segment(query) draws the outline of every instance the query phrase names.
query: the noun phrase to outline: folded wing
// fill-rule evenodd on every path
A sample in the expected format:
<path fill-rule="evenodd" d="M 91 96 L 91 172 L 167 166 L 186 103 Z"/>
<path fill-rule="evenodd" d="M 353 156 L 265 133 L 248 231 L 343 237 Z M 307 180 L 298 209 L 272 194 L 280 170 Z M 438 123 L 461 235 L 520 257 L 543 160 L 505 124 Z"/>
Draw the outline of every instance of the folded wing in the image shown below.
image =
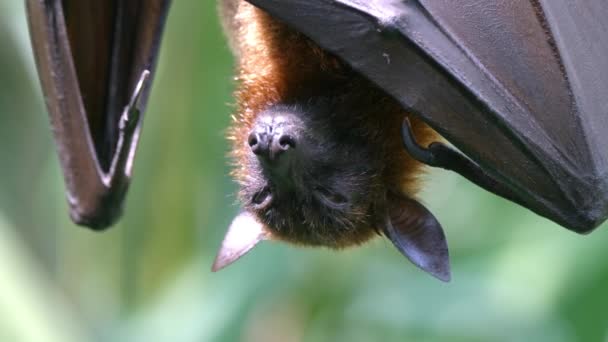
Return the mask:
<path fill-rule="evenodd" d="M 511 189 L 520 204 L 576 232 L 588 232 L 605 220 L 608 215 L 608 66 L 608 2 L 599 0 L 573 2 L 566 0 L 461 1 L 441 0 L 338 0 L 249 0 L 307 35 L 325 49 L 334 53 L 397 99 L 405 107 L 422 118 L 502 185 Z"/>

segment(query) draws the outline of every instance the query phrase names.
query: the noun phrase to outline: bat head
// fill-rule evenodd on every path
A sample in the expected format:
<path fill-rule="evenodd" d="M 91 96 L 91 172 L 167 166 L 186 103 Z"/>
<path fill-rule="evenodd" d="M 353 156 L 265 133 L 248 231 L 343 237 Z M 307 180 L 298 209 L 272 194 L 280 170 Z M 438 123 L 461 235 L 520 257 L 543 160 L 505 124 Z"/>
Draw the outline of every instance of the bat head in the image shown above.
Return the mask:
<path fill-rule="evenodd" d="M 363 241 L 369 237 L 373 219 L 374 206 L 382 195 L 382 185 L 380 177 L 381 162 L 369 145 L 345 127 L 337 127 L 332 118 L 332 105 L 326 101 L 318 101 L 303 107 L 280 105 L 271 107 L 258 115 L 254 121 L 246 142 L 249 151 L 245 160 L 248 177 L 241 185 L 240 196 L 246 210 L 252 213 L 267 227 L 273 238 L 298 244 L 340 247 Z"/>
<path fill-rule="evenodd" d="M 377 234 L 384 233 L 398 249 L 417 265 L 443 280 L 449 279 L 449 267 L 447 263 L 447 247 L 442 229 L 430 212 L 416 201 L 393 194 L 387 187 L 383 177 L 385 163 L 383 153 L 360 132 L 356 124 L 357 120 L 339 120 L 344 114 L 339 102 L 323 100 L 310 101 L 305 105 L 274 105 L 257 115 L 243 141 L 245 156 L 238 159 L 247 176 L 240 179 L 241 187 L 239 195 L 244 208 L 231 225 L 213 267 L 216 271 L 233 262 L 263 240 L 279 240 L 301 245 L 341 248 L 362 243 Z"/>

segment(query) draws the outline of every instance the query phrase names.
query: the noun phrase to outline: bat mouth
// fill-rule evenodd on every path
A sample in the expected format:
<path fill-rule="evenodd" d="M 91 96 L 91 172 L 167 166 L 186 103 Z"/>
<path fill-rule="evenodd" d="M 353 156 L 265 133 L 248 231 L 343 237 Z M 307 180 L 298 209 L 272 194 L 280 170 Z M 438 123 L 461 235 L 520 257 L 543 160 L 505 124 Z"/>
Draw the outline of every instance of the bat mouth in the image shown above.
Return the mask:
<path fill-rule="evenodd" d="M 258 210 L 262 210 L 268 208 L 271 204 L 273 200 L 273 196 L 271 191 L 269 187 L 265 186 L 264 188 L 253 195 L 251 200 L 251 204 L 252 204 L 254 209 Z"/>

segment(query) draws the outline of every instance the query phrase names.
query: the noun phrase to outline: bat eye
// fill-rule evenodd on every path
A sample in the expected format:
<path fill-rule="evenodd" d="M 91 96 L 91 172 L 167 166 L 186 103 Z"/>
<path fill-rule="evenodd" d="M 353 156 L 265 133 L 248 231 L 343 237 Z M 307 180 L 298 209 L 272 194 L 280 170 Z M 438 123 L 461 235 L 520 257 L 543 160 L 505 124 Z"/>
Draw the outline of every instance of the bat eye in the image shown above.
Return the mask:
<path fill-rule="evenodd" d="M 263 209 L 269 206 L 272 201 L 272 194 L 269 188 L 265 186 L 262 190 L 253 195 L 251 202 L 255 207 L 257 209 Z"/>
<path fill-rule="evenodd" d="M 335 192 L 329 191 L 328 189 L 321 187 L 317 187 L 315 190 L 325 199 L 335 205 L 341 205 L 347 202 L 347 198 L 343 195 Z"/>

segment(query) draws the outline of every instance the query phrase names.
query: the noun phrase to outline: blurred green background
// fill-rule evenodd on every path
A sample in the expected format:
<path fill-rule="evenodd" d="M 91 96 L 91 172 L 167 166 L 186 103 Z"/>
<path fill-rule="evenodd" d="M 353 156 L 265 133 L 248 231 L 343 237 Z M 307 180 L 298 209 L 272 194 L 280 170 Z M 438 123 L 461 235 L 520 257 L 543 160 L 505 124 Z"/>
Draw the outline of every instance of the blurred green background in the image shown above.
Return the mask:
<path fill-rule="evenodd" d="M 601 341 L 608 335 L 608 250 L 608 230 L 601 228 L 588 237 L 577 236 L 523 209 L 480 190 L 459 177 L 445 172 L 429 172 L 422 199 L 444 224 L 451 249 L 454 280 L 446 285 L 415 269 L 387 240 L 379 238 L 361 248 L 338 252 L 317 249 L 300 249 L 266 242 L 230 268 L 214 275 L 208 270 L 226 228 L 235 212 L 235 185 L 229 180 L 224 135 L 231 109 L 232 60 L 218 24 L 214 1 L 175 0 L 170 14 L 125 213 L 118 226 L 99 234 L 77 227 L 69 221 L 60 171 L 33 63 L 22 0 L 0 1 L 0 281 L 0 341 L 54 342 L 89 341 L 409 341 Z"/>

